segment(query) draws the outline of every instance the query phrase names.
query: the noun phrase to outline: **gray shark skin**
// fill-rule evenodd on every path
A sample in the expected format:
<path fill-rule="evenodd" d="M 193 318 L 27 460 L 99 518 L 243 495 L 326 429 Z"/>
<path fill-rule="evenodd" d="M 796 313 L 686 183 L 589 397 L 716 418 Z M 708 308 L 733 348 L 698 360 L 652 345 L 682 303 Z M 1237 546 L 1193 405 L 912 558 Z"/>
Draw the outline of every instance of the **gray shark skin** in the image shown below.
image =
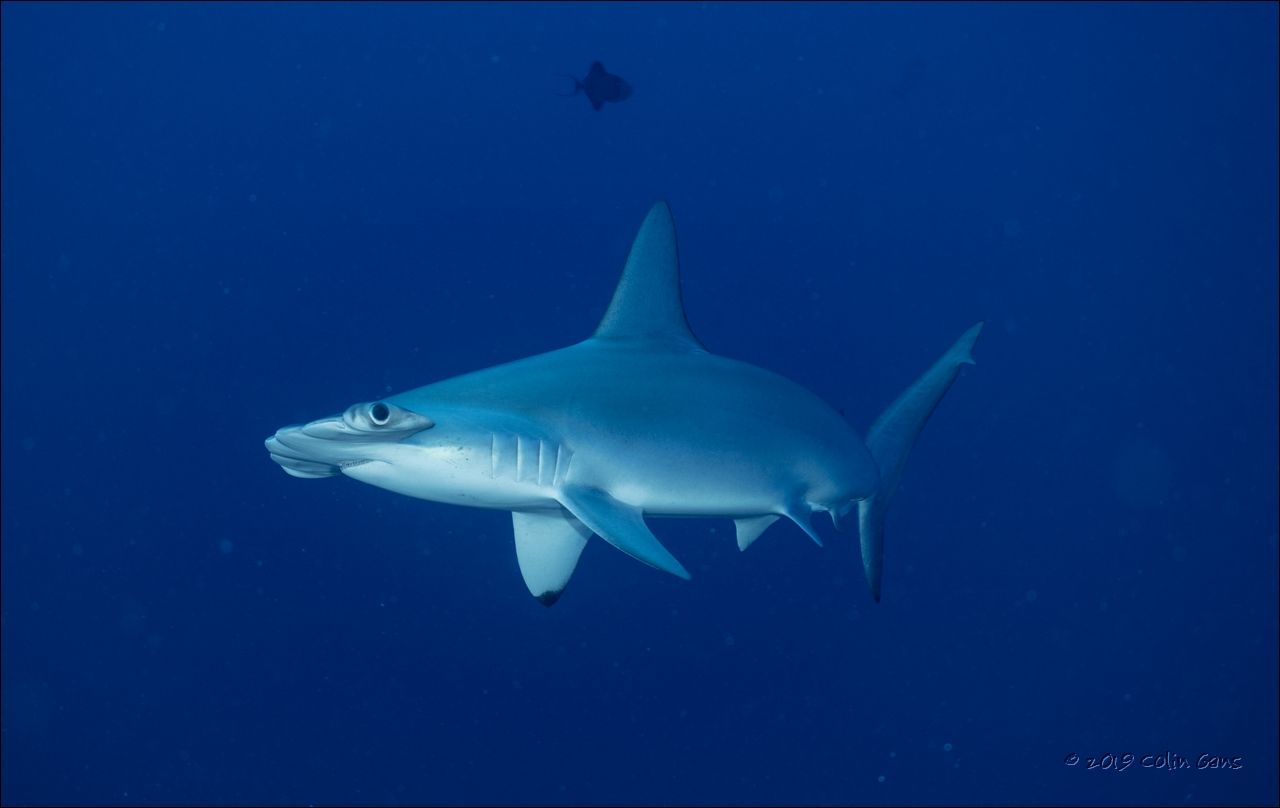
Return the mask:
<path fill-rule="evenodd" d="M 744 550 L 779 517 L 788 517 L 821 546 L 809 519 L 813 512 L 828 512 L 838 530 L 856 505 L 864 570 L 874 600 L 880 601 L 884 518 L 919 433 L 971 354 L 983 324 L 974 325 L 876 420 L 864 443 L 838 412 L 804 388 L 772 372 L 708 352 L 690 330 L 682 305 L 675 226 L 665 201 L 653 206 L 636 236 L 611 303 L 593 336 L 576 345 L 438 382 L 374 402 L 356 404 L 340 415 L 283 428 L 265 442 L 272 459 L 297 478 L 343 475 L 405 495 L 444 503 L 512 511 L 516 554 L 526 586 L 541 603 L 551 606 L 565 589 L 588 539 L 594 534 L 644 563 L 686 579 L 691 576 L 647 528 L 644 517 L 728 517 L 736 522 L 738 547 Z"/>

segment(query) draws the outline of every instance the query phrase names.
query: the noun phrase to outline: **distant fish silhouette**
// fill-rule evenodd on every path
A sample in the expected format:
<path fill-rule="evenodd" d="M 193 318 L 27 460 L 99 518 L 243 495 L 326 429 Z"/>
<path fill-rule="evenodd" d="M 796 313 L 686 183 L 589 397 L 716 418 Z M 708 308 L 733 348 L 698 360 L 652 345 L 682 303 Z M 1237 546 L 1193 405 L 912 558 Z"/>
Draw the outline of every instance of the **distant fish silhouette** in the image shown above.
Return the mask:
<path fill-rule="evenodd" d="M 594 61 L 586 77 L 580 81 L 576 77 L 560 74 L 574 80 L 575 87 L 572 94 L 556 94 L 562 97 L 571 97 L 584 90 L 595 111 L 600 111 L 606 102 L 621 102 L 631 96 L 633 89 L 626 81 L 615 75 L 607 73 L 601 62 Z"/>

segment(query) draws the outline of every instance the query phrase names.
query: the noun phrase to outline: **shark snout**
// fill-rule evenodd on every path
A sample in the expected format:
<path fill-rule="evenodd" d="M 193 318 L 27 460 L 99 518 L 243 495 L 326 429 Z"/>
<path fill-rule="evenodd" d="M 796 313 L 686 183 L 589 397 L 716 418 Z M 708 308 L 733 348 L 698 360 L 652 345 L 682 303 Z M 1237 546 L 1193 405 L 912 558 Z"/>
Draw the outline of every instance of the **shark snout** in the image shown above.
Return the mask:
<path fill-rule="evenodd" d="M 265 441 L 265 445 L 273 461 L 282 466 L 286 472 L 294 476 L 308 479 L 335 476 L 341 473 L 340 467 L 334 458 L 326 457 L 325 444 L 331 445 L 331 441 L 308 434 L 306 430 L 312 424 L 287 426 L 279 430 Z"/>
<path fill-rule="evenodd" d="M 435 426 L 434 422 L 427 417 L 387 402 L 371 402 L 354 405 L 342 414 L 319 419 L 305 424 L 286 426 L 264 442 L 272 458 L 294 477 L 313 478 L 333 476 L 342 473 L 343 469 L 370 461 L 377 446 L 397 442 Z"/>

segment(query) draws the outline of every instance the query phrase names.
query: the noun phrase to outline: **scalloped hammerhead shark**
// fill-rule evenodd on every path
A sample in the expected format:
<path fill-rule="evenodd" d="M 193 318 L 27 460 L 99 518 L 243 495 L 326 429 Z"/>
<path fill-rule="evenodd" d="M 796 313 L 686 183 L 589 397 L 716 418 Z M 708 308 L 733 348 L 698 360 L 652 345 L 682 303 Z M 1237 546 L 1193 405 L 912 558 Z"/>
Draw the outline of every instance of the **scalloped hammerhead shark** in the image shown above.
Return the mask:
<path fill-rule="evenodd" d="M 644 517 L 726 517 L 735 521 L 738 547 L 744 550 L 781 516 L 790 519 L 821 546 L 809 519 L 813 512 L 828 512 L 837 528 L 856 507 L 864 572 L 874 599 L 880 601 L 884 520 L 911 451 L 926 422 L 971 355 L 983 323 L 972 326 L 874 422 L 863 441 L 837 411 L 800 385 L 759 367 L 710 353 L 690 330 L 682 303 L 675 229 L 668 205 L 660 201 L 650 210 L 635 239 L 610 304 L 594 334 L 579 344 L 449 379 L 375 401 L 353 405 L 342 414 L 280 429 L 265 442 L 272 459 L 296 478 L 344 475 L 397 493 L 443 503 L 512 511 L 516 555 L 527 588 L 543 605 L 553 605 L 567 585 L 592 534 L 650 566 L 688 580 L 690 574 L 650 531 Z"/>

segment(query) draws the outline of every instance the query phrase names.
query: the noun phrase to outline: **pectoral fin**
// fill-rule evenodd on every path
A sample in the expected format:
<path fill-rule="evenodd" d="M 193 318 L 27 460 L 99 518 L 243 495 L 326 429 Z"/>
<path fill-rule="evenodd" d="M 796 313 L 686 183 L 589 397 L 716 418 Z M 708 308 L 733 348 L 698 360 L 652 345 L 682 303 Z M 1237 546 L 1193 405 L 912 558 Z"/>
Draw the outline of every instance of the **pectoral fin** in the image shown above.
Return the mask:
<path fill-rule="evenodd" d="M 763 516 L 744 518 L 735 520 L 737 542 L 741 551 L 745 551 L 764 531 L 780 517 L 771 513 Z"/>
<path fill-rule="evenodd" d="M 604 491 L 576 486 L 562 486 L 559 493 L 560 503 L 593 532 L 627 554 L 649 565 L 687 580 L 690 576 L 683 566 L 662 546 L 645 524 L 640 510 L 617 500 Z"/>
<path fill-rule="evenodd" d="M 512 512 L 516 551 L 522 575 L 532 595 L 545 606 L 553 605 L 566 587 L 592 531 L 571 514 L 561 510 L 546 511 Z"/>
<path fill-rule="evenodd" d="M 811 507 L 797 499 L 785 504 L 784 509 L 785 515 L 789 518 L 807 534 L 819 547 L 823 546 L 821 539 L 811 525 Z"/>

